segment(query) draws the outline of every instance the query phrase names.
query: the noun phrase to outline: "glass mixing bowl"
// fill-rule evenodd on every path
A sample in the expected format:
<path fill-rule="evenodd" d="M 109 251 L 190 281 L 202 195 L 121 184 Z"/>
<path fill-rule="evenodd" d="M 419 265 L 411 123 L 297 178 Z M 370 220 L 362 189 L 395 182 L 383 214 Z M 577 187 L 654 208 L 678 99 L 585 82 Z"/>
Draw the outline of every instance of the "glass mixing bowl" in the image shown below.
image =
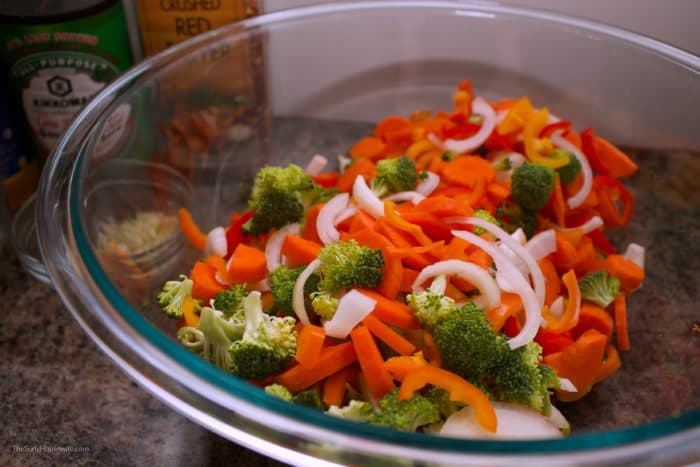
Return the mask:
<path fill-rule="evenodd" d="M 177 411 L 237 443 L 290 463 L 321 465 L 322 460 L 341 463 L 531 465 L 680 463 L 700 459 L 700 383 L 696 366 L 700 353 L 692 322 L 697 318 L 700 217 L 700 137 L 696 114 L 700 104 L 700 59 L 651 39 L 611 27 L 543 12 L 481 3 L 385 2 L 317 6 L 262 16 L 212 32 L 172 48 L 131 69 L 90 102 L 66 132 L 42 174 L 36 213 L 42 254 L 57 291 L 82 327 L 125 372 Z M 372 123 L 383 115 L 448 106 L 456 82 L 469 77 L 478 93 L 490 100 L 528 94 L 533 102 L 575 122 L 578 129 L 589 126 L 634 153 L 642 169 L 630 182 L 638 208 L 631 226 L 613 239 L 623 245 L 632 240 L 647 246 L 647 281 L 630 305 L 631 350 L 623 355 L 623 369 L 580 402 L 561 406 L 575 429 L 566 439 L 525 442 L 461 440 L 400 432 L 349 422 L 272 398 L 256 387 L 216 369 L 174 341 L 175 327 L 156 309 L 153 298 L 163 279 L 186 271 L 198 255 L 169 230 L 141 247 L 108 248 L 104 240 L 106 224 L 132 239 L 125 225 L 141 212 L 171 217 L 179 206 L 187 206 L 204 229 L 227 223 L 229 214 L 243 207 L 253 173 L 265 163 L 305 162 L 316 152 L 334 158 L 372 128 Z"/>

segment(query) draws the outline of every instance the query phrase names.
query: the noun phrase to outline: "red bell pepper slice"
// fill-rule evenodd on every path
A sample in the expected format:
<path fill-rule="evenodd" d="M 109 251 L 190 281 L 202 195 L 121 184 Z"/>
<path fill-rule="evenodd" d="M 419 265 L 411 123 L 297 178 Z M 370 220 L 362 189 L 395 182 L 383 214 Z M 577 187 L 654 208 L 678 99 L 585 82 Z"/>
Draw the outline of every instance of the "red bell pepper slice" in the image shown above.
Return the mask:
<path fill-rule="evenodd" d="M 540 130 L 539 137 L 542 138 L 547 137 L 547 138 L 551 137 L 552 133 L 558 130 L 562 130 L 565 132 L 569 130 L 572 126 L 572 122 L 567 120 L 562 120 L 557 122 L 548 124 Z"/>
<path fill-rule="evenodd" d="M 603 175 L 594 176 L 593 184 L 598 198 L 598 210 L 607 227 L 616 227 L 626 225 L 629 221 L 633 211 L 634 201 L 630 193 L 625 186 L 615 179 L 611 177 Z M 618 200 L 622 204 L 618 207 Z"/>
<path fill-rule="evenodd" d="M 227 250 L 226 260 L 230 257 L 235 249 L 243 240 L 244 233 L 243 235 L 242 227 L 248 220 L 252 218 L 254 213 L 251 210 L 244 213 L 236 213 L 231 216 L 230 225 L 226 230 Z"/>

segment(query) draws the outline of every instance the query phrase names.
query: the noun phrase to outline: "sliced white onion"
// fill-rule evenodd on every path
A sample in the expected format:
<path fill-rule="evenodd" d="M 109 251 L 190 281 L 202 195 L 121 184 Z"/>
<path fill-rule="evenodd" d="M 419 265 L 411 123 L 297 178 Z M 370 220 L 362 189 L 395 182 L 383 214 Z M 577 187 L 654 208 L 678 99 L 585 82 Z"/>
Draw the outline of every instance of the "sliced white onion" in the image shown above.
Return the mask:
<path fill-rule="evenodd" d="M 551 315 L 558 319 L 562 316 L 564 309 L 564 300 L 563 296 L 559 296 L 551 303 L 549 311 Z"/>
<path fill-rule="evenodd" d="M 437 262 L 424 268 L 417 276 L 412 286 L 413 290 L 421 290 L 421 284 L 430 278 L 442 275 L 456 275 L 466 280 L 476 287 L 480 291 L 480 295 L 474 301 L 485 308 L 490 309 L 497 307 L 501 301 L 500 291 L 496 283 L 487 270 L 475 264 L 459 260 L 448 260 Z"/>
<path fill-rule="evenodd" d="M 506 110 L 500 110 L 496 111 L 496 124 L 498 125 L 505 120 L 506 117 L 509 111 L 510 110 L 504 109 Z"/>
<path fill-rule="evenodd" d="M 563 232 L 567 232 L 574 233 L 579 232 L 584 235 L 589 233 L 603 226 L 604 222 L 600 216 L 594 216 L 583 224 L 579 226 L 575 227 L 567 228 L 557 228 L 558 231 Z"/>
<path fill-rule="evenodd" d="M 548 119 L 547 124 L 557 123 L 558 122 L 562 120 L 557 116 L 554 114 L 550 112 L 549 114 L 548 112 Z"/>
<path fill-rule="evenodd" d="M 357 206 L 350 204 L 334 218 L 334 226 L 336 226 L 342 222 L 348 219 L 356 214 L 358 210 Z"/>
<path fill-rule="evenodd" d="M 630 243 L 627 248 L 624 254 L 624 258 L 634 263 L 642 269 L 644 269 L 645 263 L 645 248 L 638 244 L 634 243 Z"/>
<path fill-rule="evenodd" d="M 310 324 L 309 318 L 305 308 L 304 286 L 309 277 L 320 267 L 321 263 L 319 260 L 314 260 L 302 271 L 294 285 L 292 301 L 292 307 L 300 322 L 306 325 Z"/>
<path fill-rule="evenodd" d="M 566 392 L 577 392 L 578 390 L 571 380 L 567 378 L 560 378 L 560 390 Z"/>
<path fill-rule="evenodd" d="M 232 283 L 232 282 L 226 279 L 217 271 L 214 277 L 217 283 L 224 286 L 229 287 Z"/>
<path fill-rule="evenodd" d="M 220 226 L 213 228 L 207 235 L 207 238 L 204 250 L 204 255 L 217 255 L 222 257 L 226 256 L 228 247 L 227 244 L 225 229 Z"/>
<path fill-rule="evenodd" d="M 466 217 L 461 219 L 461 224 L 467 224 L 477 226 L 489 232 L 495 236 L 522 260 L 525 264 L 533 283 L 535 294 L 540 310 L 544 304 L 545 294 L 545 282 L 543 274 L 538 264 L 531 254 L 524 248 L 522 244 L 515 239 L 508 233 L 493 223 L 477 217 Z M 516 284 L 511 284 L 514 289 Z M 497 265 L 499 272 L 501 268 Z M 511 278 L 506 278 L 509 282 Z M 511 265 L 514 262 L 510 261 Z"/>
<path fill-rule="evenodd" d="M 468 406 L 454 413 L 448 418 L 440 431 L 440 435 L 458 438 L 475 439 L 498 439 L 525 440 L 555 438 L 562 438 L 562 433 L 549 419 L 540 413 L 526 406 L 517 404 L 501 402 L 492 402 L 497 420 L 497 431 L 493 433 L 485 430 L 479 425 L 472 407 Z"/>
<path fill-rule="evenodd" d="M 332 319 L 324 323 L 324 328 L 328 336 L 334 337 L 340 339 L 346 338 L 353 328 L 363 320 L 368 314 L 372 312 L 376 304 L 376 300 L 368 297 L 356 290 L 352 290 L 340 298 L 336 311 Z"/>
<path fill-rule="evenodd" d="M 510 152 L 503 152 L 495 157 L 492 161 L 492 166 L 498 167 L 502 161 L 506 158 L 510 160 L 510 170 L 514 170 L 524 164 L 526 160 L 525 156 L 518 152 L 512 151 Z"/>
<path fill-rule="evenodd" d="M 429 288 L 429 290 L 436 294 L 440 295 L 444 295 L 446 290 L 447 284 L 447 279 L 445 275 L 439 275 L 434 279 Z"/>
<path fill-rule="evenodd" d="M 440 141 L 435 135 L 429 133 L 428 138 L 432 143 L 441 148 L 452 151 L 459 154 L 470 152 L 478 148 L 486 141 L 493 131 L 496 125 L 496 116 L 495 112 L 488 102 L 481 97 L 475 97 L 472 102 L 472 113 L 482 116 L 482 123 L 480 128 L 477 133 L 465 139 L 461 140 L 448 139 L 444 141 Z"/>
<path fill-rule="evenodd" d="M 306 174 L 313 176 L 317 176 L 321 174 L 321 173 L 328 163 L 328 159 L 319 154 L 315 154 L 312 158 L 307 165 L 305 169 Z"/>
<path fill-rule="evenodd" d="M 271 291 L 270 290 L 269 280 L 266 278 L 252 284 L 249 284 L 249 289 L 258 291 L 262 293 Z"/>
<path fill-rule="evenodd" d="M 415 191 L 406 191 L 402 192 L 397 192 L 382 199 L 396 202 L 400 202 L 409 201 L 415 205 L 419 204 L 421 201 L 425 199 L 425 196 Z"/>
<path fill-rule="evenodd" d="M 358 175 L 353 185 L 353 196 L 359 207 L 375 218 L 378 218 L 384 215 L 384 206 L 382 202 L 368 186 L 362 175 Z"/>
<path fill-rule="evenodd" d="M 265 245 L 265 254 L 268 271 L 272 271 L 282 264 L 281 252 L 284 241 L 287 235 L 290 234 L 299 235 L 300 227 L 298 223 L 295 223 L 284 226 L 270 235 Z"/>
<path fill-rule="evenodd" d="M 336 228 L 335 219 L 347 207 L 349 200 L 349 193 L 342 193 L 335 196 L 324 205 L 319 212 L 316 222 L 316 228 L 320 239 L 325 244 L 336 242 L 340 239 L 340 234 Z"/>
<path fill-rule="evenodd" d="M 513 233 L 509 235 L 521 245 L 525 245 L 527 241 L 527 237 L 523 229 L 519 227 Z"/>
<path fill-rule="evenodd" d="M 480 248 L 493 259 L 499 272 L 504 274 L 512 285 L 515 293 L 519 295 L 524 305 L 526 319 L 525 324 L 520 333 L 509 340 L 510 349 L 514 349 L 525 345 L 533 340 L 542 323 L 541 308 L 538 303 L 538 299 L 530 285 L 511 262 L 507 258 L 500 249 L 493 244 L 470 232 L 466 231 L 455 231 L 451 231 L 453 235 L 464 239 Z"/>
<path fill-rule="evenodd" d="M 440 176 L 430 171 L 426 171 L 426 178 L 423 180 L 416 186 L 415 191 L 420 194 L 427 197 L 439 186 L 440 180 Z"/>
<path fill-rule="evenodd" d="M 341 174 L 344 173 L 348 165 L 352 162 L 352 158 L 344 156 L 345 155 L 338 155 L 337 157 L 339 173 Z"/>
<path fill-rule="evenodd" d="M 570 434 L 571 430 L 570 424 L 559 410 L 553 405 L 552 405 L 550 409 L 550 414 L 548 418 L 551 423 L 564 435 Z"/>
<path fill-rule="evenodd" d="M 534 236 L 525 244 L 525 248 L 530 254 L 537 261 L 556 251 L 556 233 L 552 228 L 539 233 Z"/>
<path fill-rule="evenodd" d="M 589 163 L 586 157 L 577 147 L 562 136 L 562 130 L 557 130 L 551 135 L 550 139 L 555 145 L 572 153 L 578 160 L 581 166 L 581 171 L 583 178 L 583 182 L 578 192 L 567 200 L 567 204 L 570 209 L 574 209 L 582 205 L 589 195 L 591 191 L 593 182 L 593 173 Z"/>

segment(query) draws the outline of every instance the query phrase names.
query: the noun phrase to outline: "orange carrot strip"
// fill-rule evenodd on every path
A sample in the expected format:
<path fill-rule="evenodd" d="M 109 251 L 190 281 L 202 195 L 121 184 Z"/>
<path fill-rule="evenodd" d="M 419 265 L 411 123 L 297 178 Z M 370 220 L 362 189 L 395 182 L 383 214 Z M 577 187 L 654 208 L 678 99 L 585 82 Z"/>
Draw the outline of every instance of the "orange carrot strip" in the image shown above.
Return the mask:
<path fill-rule="evenodd" d="M 282 245 L 281 253 L 285 256 L 290 267 L 295 267 L 303 265 L 307 265 L 316 259 L 322 247 L 322 245 L 313 241 L 302 238 L 292 234 L 287 234 Z"/>
<path fill-rule="evenodd" d="M 259 281 L 263 279 L 267 276 L 267 265 L 265 255 L 262 251 L 256 248 L 240 243 L 234 251 L 229 264 L 228 272 L 228 276 L 231 281 L 237 283 L 246 283 L 251 284 Z"/>
<path fill-rule="evenodd" d="M 449 392 L 451 400 L 465 403 L 474 409 L 477 420 L 481 427 L 490 432 L 495 432 L 497 427 L 497 420 L 495 412 L 487 396 L 480 390 L 466 380 L 446 370 L 430 365 L 424 365 L 407 374 L 400 387 L 398 396 L 400 400 L 409 400 L 416 391 L 429 384 L 442 388 Z"/>
<path fill-rule="evenodd" d="M 580 291 L 574 270 L 570 270 L 562 276 L 562 281 L 567 288 L 568 298 L 564 311 L 559 319 L 555 317 L 549 312 L 549 308 L 545 306 L 542 314 L 546 321 L 547 325 L 546 329 L 551 332 L 558 333 L 564 332 L 573 328 L 578 323 L 580 311 Z"/>
<path fill-rule="evenodd" d="M 484 179 L 485 184 L 493 181 L 495 177 L 495 170 L 489 161 L 478 156 L 462 156 L 456 158 L 443 166 L 442 174 L 442 178 L 446 183 L 471 188 L 475 187 L 477 183 L 480 179 Z"/>
<path fill-rule="evenodd" d="M 450 227 L 444 223 L 442 219 L 436 215 L 432 213 L 420 210 L 408 211 L 400 212 L 400 217 L 406 221 L 421 228 L 421 229 L 431 240 L 442 240 L 448 242 L 453 238 Z"/>
<path fill-rule="evenodd" d="M 512 316 L 516 318 L 524 307 L 519 295 L 505 292 L 501 296 L 501 305 L 497 307 L 487 310 L 486 315 L 493 327 L 494 331 L 498 333 L 503 327 L 507 319 Z"/>
<path fill-rule="evenodd" d="M 486 187 L 486 191 L 489 196 L 493 199 L 493 201 L 499 204 L 504 200 L 510 196 L 510 190 L 505 186 L 497 181 L 489 182 Z"/>
<path fill-rule="evenodd" d="M 394 115 L 390 115 L 379 121 L 375 128 L 374 135 L 382 140 L 387 141 L 391 139 L 395 140 L 397 138 L 393 135 L 402 134 L 408 129 L 410 136 L 411 124 L 405 117 Z"/>
<path fill-rule="evenodd" d="M 388 249 L 388 253 L 390 256 L 401 257 L 409 256 L 414 254 L 429 253 L 439 249 L 445 246 L 443 241 L 437 241 L 439 242 L 434 242 L 428 245 L 416 247 L 398 248 L 393 247 Z"/>
<path fill-rule="evenodd" d="M 375 249 L 379 249 L 383 252 L 385 261 L 383 271 L 382 281 L 376 290 L 387 298 L 394 299 L 401 289 L 402 271 L 401 259 L 390 254 L 388 249 L 393 248 L 393 244 L 381 234 L 370 229 L 364 229 L 350 234 L 348 239 L 353 239 L 363 246 Z"/>
<path fill-rule="evenodd" d="M 627 351 L 630 347 L 627 322 L 627 318 L 626 299 L 624 295 L 620 295 L 615 298 L 614 307 L 615 323 L 617 342 L 620 350 Z"/>
<path fill-rule="evenodd" d="M 554 265 L 548 258 L 543 258 L 537 262 L 543 274 L 545 281 L 545 304 L 549 306 L 560 294 L 561 288 L 561 281 Z"/>
<path fill-rule="evenodd" d="M 471 193 L 467 195 L 458 195 L 458 199 L 465 201 L 469 206 L 473 207 L 477 207 L 482 200 L 485 193 L 486 181 L 485 177 L 480 177 L 476 182 L 474 187 Z"/>
<path fill-rule="evenodd" d="M 391 243 L 397 247 L 409 247 L 416 246 L 406 234 L 390 225 L 384 217 L 382 217 L 376 220 L 375 230 L 383 234 Z M 433 262 L 432 258 L 426 254 L 416 254 L 403 258 L 402 261 L 405 265 L 414 269 L 421 270 Z"/>
<path fill-rule="evenodd" d="M 322 242 L 319 236 L 317 231 L 316 226 L 317 219 L 321 209 L 323 208 L 324 204 L 317 204 L 308 212 L 303 228 L 301 236 L 305 239 L 311 241 L 321 244 Z"/>
<path fill-rule="evenodd" d="M 392 378 L 388 371 L 384 366 L 384 360 L 368 328 L 362 324 L 349 333 L 355 349 L 360 366 L 365 377 L 367 384 L 372 395 L 378 399 L 382 397 L 388 392 L 395 387 Z"/>
<path fill-rule="evenodd" d="M 629 176 L 633 174 L 637 171 L 638 167 L 628 156 L 610 142 L 598 136 L 594 136 L 594 145 L 600 162 L 603 166 L 605 170 L 605 174 L 615 178 L 621 178 Z"/>
<path fill-rule="evenodd" d="M 324 328 L 314 325 L 305 325 L 298 334 L 295 358 L 299 364 L 307 368 L 312 367 L 317 364 L 326 336 Z"/>
<path fill-rule="evenodd" d="M 345 398 L 346 386 L 350 380 L 354 377 L 357 372 L 355 368 L 347 367 L 329 376 L 325 381 L 323 387 L 323 402 L 328 407 L 335 405 L 336 406 L 342 406 Z"/>
<path fill-rule="evenodd" d="M 419 202 L 416 208 L 430 213 L 440 218 L 469 216 L 473 215 L 473 209 L 466 203 L 448 196 L 433 195 Z"/>
<path fill-rule="evenodd" d="M 294 394 L 305 389 L 346 367 L 357 360 L 357 356 L 354 346 L 350 341 L 337 345 L 326 347 L 322 350 L 316 364 L 311 367 L 305 367 L 301 365 L 296 365 L 273 378 L 273 381 L 286 387 Z"/>
<path fill-rule="evenodd" d="M 363 321 L 372 334 L 397 352 L 402 355 L 411 355 L 415 350 L 415 346 L 409 341 L 376 318 L 375 316 L 370 314 Z"/>
<path fill-rule="evenodd" d="M 630 292 L 640 287 L 645 277 L 645 271 L 633 262 L 626 259 L 622 255 L 616 254 L 612 254 L 607 257 L 602 265 L 602 268 L 620 279 L 622 291 Z"/>
<path fill-rule="evenodd" d="M 463 302 L 467 301 L 468 297 L 452 282 L 457 279 L 462 279 L 458 277 L 452 277 L 450 281 L 447 282 L 445 292 L 445 296 L 449 297 L 457 302 Z M 469 290 L 473 289 L 473 285 L 472 287 L 471 284 Z"/>
<path fill-rule="evenodd" d="M 582 303 L 578 324 L 571 330 L 571 336 L 576 339 L 585 332 L 590 329 L 594 329 L 598 331 L 609 338 L 611 337 L 614 324 L 612 318 L 607 311 L 600 307 L 589 303 Z"/>
<path fill-rule="evenodd" d="M 388 223 L 398 229 L 407 232 L 421 244 L 425 246 L 433 243 L 431 239 L 425 234 L 419 226 L 411 223 L 400 217 L 396 212 L 394 208 L 395 206 L 392 201 L 384 201 L 384 216 Z"/>
<path fill-rule="evenodd" d="M 202 232 L 194 221 L 190 212 L 185 208 L 180 208 L 178 211 L 178 219 L 180 227 L 187 241 L 193 246 L 199 249 L 204 249 L 207 241 L 207 235 Z"/>
<path fill-rule="evenodd" d="M 267 311 L 272 309 L 274 305 L 274 300 L 272 296 L 271 292 L 265 292 L 261 294 L 261 301 L 263 309 L 263 310 Z"/>
<path fill-rule="evenodd" d="M 375 309 L 371 313 L 381 321 L 389 325 L 402 329 L 420 329 L 420 324 L 411 311 L 407 306 L 395 300 L 389 299 L 372 290 L 364 289 L 356 289 L 364 295 L 376 301 Z"/>
<path fill-rule="evenodd" d="M 418 276 L 419 272 L 413 269 L 407 268 L 402 268 L 402 276 L 400 290 L 401 292 L 410 293 L 412 290 L 412 286 Z"/>
<path fill-rule="evenodd" d="M 468 257 L 468 261 L 478 265 L 486 269 L 490 268 L 493 261 L 491 257 L 485 252 L 482 250 L 478 249 L 469 253 Z"/>
<path fill-rule="evenodd" d="M 216 272 L 217 270 L 203 262 L 196 262 L 190 274 L 190 278 L 193 282 L 192 294 L 193 298 L 203 300 L 205 303 L 209 303 L 209 300 L 213 299 L 219 291 L 225 290 L 225 287 L 217 282 L 215 278 Z"/>
<path fill-rule="evenodd" d="M 554 213 L 556 221 L 558 225 L 563 227 L 565 226 L 566 212 L 566 205 L 563 194 L 562 187 L 560 180 L 559 174 L 556 174 L 556 181 L 553 193 L 550 197 L 549 202 Z"/>
<path fill-rule="evenodd" d="M 354 158 L 366 158 L 372 160 L 378 159 L 381 156 L 385 149 L 385 144 L 381 139 L 374 137 L 366 137 L 359 140 L 350 150 L 350 156 Z"/>
<path fill-rule="evenodd" d="M 190 297 L 185 297 L 182 304 L 183 310 L 183 315 L 184 321 L 186 326 L 197 327 L 199 323 L 200 319 L 199 315 L 195 313 L 195 304 L 194 300 Z"/>
<path fill-rule="evenodd" d="M 340 190 L 346 192 L 351 191 L 353 185 L 358 175 L 361 175 L 367 179 L 370 179 L 376 176 L 376 168 L 371 160 L 361 158 L 353 161 L 339 177 L 336 186 Z"/>
<path fill-rule="evenodd" d="M 423 340 L 422 351 L 425 357 L 430 364 L 437 367 L 441 367 L 442 363 L 441 355 L 439 350 L 436 345 L 434 339 L 430 333 L 426 331 L 423 331 Z"/>
<path fill-rule="evenodd" d="M 558 271 L 565 271 L 573 268 L 576 256 L 576 246 L 563 234 L 557 231 L 556 236 L 556 243 L 557 249 L 551 256 L 552 260 Z"/>
<path fill-rule="evenodd" d="M 352 234 L 353 233 L 361 230 L 374 228 L 375 220 L 368 214 L 362 210 L 358 210 L 358 211 L 351 219 L 351 220 L 348 232 Z"/>

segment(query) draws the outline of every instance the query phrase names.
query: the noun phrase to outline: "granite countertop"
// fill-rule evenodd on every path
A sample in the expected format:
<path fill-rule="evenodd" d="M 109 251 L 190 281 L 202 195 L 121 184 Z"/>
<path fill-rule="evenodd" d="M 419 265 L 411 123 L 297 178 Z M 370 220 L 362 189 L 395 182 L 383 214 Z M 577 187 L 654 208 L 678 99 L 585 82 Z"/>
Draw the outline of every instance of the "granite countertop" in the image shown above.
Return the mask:
<path fill-rule="evenodd" d="M 102 353 L 73 319 L 54 290 L 29 276 L 23 271 L 15 255 L 6 246 L 0 255 L 0 300 L 4 305 L 4 317 L 0 330 L 0 374 L 0 411 L 2 417 L 0 465 L 160 465 L 177 466 L 222 465 L 235 461 L 236 465 L 255 466 L 279 466 L 284 465 L 239 446 L 201 427 L 178 414 L 135 383 Z"/>

